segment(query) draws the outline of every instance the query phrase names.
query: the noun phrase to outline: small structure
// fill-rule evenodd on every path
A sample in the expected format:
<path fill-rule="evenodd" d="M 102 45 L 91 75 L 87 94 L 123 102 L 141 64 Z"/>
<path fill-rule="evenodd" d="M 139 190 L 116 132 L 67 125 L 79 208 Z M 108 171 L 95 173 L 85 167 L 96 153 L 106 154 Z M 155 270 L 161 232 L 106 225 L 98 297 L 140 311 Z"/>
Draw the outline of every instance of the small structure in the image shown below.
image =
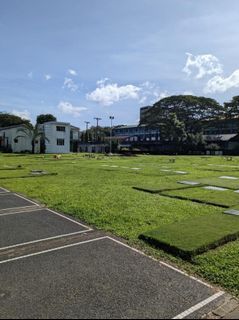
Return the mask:
<path fill-rule="evenodd" d="M 107 144 L 103 143 L 87 143 L 81 142 L 79 145 L 79 150 L 80 152 L 91 153 L 107 153 L 109 148 Z"/>
<path fill-rule="evenodd" d="M 76 127 L 70 125 L 70 123 L 60 122 L 48 122 L 38 125 L 39 131 L 44 132 L 47 139 L 46 141 L 42 141 L 39 137 L 35 142 L 35 153 L 46 153 L 61 154 L 79 151 L 79 133 L 80 129 Z M 19 134 L 17 130 L 25 128 L 24 125 L 16 125 L 4 128 L 0 128 L 0 151 L 12 152 L 16 153 L 25 152 L 31 152 L 32 148 L 31 142 L 31 138 L 27 136 L 16 139 Z"/>
<path fill-rule="evenodd" d="M 21 138 L 17 139 L 15 138 L 19 135 L 18 131 L 19 129 L 23 129 L 25 127 L 22 125 L 13 125 L 15 126 L 3 127 L 5 128 L 0 128 L 0 151 L 12 152 L 16 153 L 25 152 L 31 152 L 32 148 L 31 141 L 27 136 L 25 140 Z M 40 141 L 36 141 L 37 144 Z"/>

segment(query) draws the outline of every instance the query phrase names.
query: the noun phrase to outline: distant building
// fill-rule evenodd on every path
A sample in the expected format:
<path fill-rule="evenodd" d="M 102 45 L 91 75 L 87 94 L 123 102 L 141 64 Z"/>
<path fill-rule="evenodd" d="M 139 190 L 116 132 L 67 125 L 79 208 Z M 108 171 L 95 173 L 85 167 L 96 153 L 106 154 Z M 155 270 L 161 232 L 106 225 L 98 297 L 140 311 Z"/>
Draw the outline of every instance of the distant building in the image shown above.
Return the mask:
<path fill-rule="evenodd" d="M 19 134 L 18 130 L 24 128 L 24 126 L 22 125 L 14 125 L 16 126 L 11 126 L 3 128 L 0 128 L 0 151 L 4 151 L 17 153 L 24 152 L 31 152 L 32 148 L 31 141 L 29 138 L 20 138 L 16 139 L 16 138 Z"/>
<path fill-rule="evenodd" d="M 92 142 L 92 143 L 81 142 L 79 146 L 79 150 L 80 152 L 93 153 L 104 153 L 108 152 L 109 146 L 108 148 L 108 144 L 102 143 L 96 143 Z"/>
<path fill-rule="evenodd" d="M 114 139 L 119 141 L 119 149 L 126 147 L 132 147 L 134 146 L 138 148 L 144 147 L 143 148 L 145 151 L 145 148 L 151 144 L 155 144 L 159 142 L 160 140 L 160 130 L 158 129 L 148 127 L 145 125 L 128 125 L 130 126 L 125 126 L 115 127 L 113 130 L 113 137 Z"/>
<path fill-rule="evenodd" d="M 79 128 L 71 126 L 70 123 L 60 122 L 46 122 L 46 123 L 38 125 L 40 130 L 44 132 L 46 137 L 49 141 L 45 140 L 45 153 L 56 153 L 61 154 L 73 152 L 77 152 L 78 150 L 79 138 Z M 40 150 L 37 151 L 40 152 Z"/>
<path fill-rule="evenodd" d="M 38 153 L 42 152 L 44 150 L 45 153 L 53 153 L 60 154 L 74 152 L 78 152 L 79 148 L 79 128 L 71 126 L 70 123 L 58 122 L 46 122 L 46 123 L 38 125 L 38 129 L 44 133 L 47 139 L 44 143 L 40 140 L 40 138 L 35 141 L 35 152 Z M 0 150 L 3 149 L 16 153 L 25 152 L 30 152 L 32 149 L 30 136 L 29 138 L 28 136 L 15 139 L 19 135 L 18 130 L 25 127 L 22 125 L 18 125 L 5 128 L 0 128 Z"/>

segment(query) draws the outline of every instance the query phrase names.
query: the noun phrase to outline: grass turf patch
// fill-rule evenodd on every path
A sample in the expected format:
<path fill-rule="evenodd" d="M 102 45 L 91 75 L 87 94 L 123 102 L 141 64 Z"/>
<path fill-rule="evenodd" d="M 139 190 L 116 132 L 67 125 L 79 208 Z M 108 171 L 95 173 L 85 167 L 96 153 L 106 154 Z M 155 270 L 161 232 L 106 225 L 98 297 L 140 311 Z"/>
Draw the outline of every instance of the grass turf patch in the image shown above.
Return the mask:
<path fill-rule="evenodd" d="M 159 229 L 146 232 L 140 235 L 140 238 L 159 248 L 178 256 L 182 257 L 183 259 L 190 260 L 197 255 L 239 238 L 239 218 L 235 217 L 227 216 L 223 214 L 208 215 L 192 218 L 175 223 L 163 226 Z"/>
<path fill-rule="evenodd" d="M 164 195 L 177 198 L 180 199 L 190 200 L 207 204 L 216 205 L 224 207 L 229 207 L 234 206 L 238 204 L 239 206 L 239 194 L 234 192 L 231 190 L 220 191 L 216 190 L 207 190 L 200 187 L 194 187 L 194 188 L 179 190 L 166 191 L 162 193 Z"/>
<path fill-rule="evenodd" d="M 215 177 L 210 177 L 212 178 L 208 178 L 198 179 L 198 182 L 205 185 L 210 185 L 214 186 L 227 188 L 237 190 L 235 189 L 239 189 L 239 180 L 221 179 L 223 178 Z M 227 176 L 228 174 L 224 172 L 224 173 L 219 174 L 219 176 Z M 234 174 L 231 176 L 235 176 Z"/>

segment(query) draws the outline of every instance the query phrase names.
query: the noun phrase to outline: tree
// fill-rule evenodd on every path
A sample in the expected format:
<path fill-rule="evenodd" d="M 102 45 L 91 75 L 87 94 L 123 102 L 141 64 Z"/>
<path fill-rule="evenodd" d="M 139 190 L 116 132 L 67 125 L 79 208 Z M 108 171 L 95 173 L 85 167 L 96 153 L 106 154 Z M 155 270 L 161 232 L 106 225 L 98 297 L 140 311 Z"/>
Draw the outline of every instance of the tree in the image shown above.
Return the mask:
<path fill-rule="evenodd" d="M 43 142 L 48 141 L 49 143 L 49 139 L 45 136 L 45 133 L 39 130 L 37 126 L 36 126 L 33 128 L 29 126 L 25 126 L 24 128 L 19 128 L 16 132 L 20 134 L 16 136 L 15 139 L 23 138 L 27 138 L 27 137 L 31 139 L 32 150 L 32 154 L 36 153 L 35 152 L 35 145 L 37 141 L 38 138 L 40 138 L 40 144 L 42 140 Z"/>
<path fill-rule="evenodd" d="M 184 123 L 186 133 L 200 133 L 202 130 L 202 125 L 211 119 L 217 119 L 224 115 L 224 109 L 216 100 L 208 98 L 188 95 L 180 95 L 178 96 L 173 96 L 162 99 L 153 105 L 150 109 L 146 111 L 144 117 L 144 121 L 148 126 L 161 128 L 166 125 L 168 120 L 171 114 L 176 114 L 178 120 Z"/>
<path fill-rule="evenodd" d="M 239 117 L 239 96 L 234 96 L 230 102 L 225 102 L 224 105 L 225 112 L 226 118 L 232 119 L 231 118 Z"/>
<path fill-rule="evenodd" d="M 17 116 L 7 113 L 1 113 L 0 111 L 0 127 L 5 127 L 17 125 L 24 124 L 29 126 L 31 125 L 29 120 L 23 119 L 21 117 Z"/>
<path fill-rule="evenodd" d="M 182 142 L 186 140 L 187 135 L 185 130 L 185 126 L 183 122 L 179 120 L 176 114 L 177 113 L 171 113 L 166 121 L 162 124 L 161 129 L 161 135 L 165 137 L 163 138 L 166 140 L 177 144 Z"/>
<path fill-rule="evenodd" d="M 57 121 L 57 118 L 51 114 L 40 114 L 42 115 L 38 115 L 36 120 L 37 124 L 42 124 L 47 122 L 56 121 Z"/>

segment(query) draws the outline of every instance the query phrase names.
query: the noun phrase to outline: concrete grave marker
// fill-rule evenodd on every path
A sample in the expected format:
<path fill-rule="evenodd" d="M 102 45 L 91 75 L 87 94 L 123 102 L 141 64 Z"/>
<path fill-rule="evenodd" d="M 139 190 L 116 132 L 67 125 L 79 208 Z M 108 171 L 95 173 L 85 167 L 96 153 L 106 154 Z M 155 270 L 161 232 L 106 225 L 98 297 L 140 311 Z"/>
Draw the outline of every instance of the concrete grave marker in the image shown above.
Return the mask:
<path fill-rule="evenodd" d="M 239 180 L 238 179 L 237 177 L 229 176 L 221 176 L 218 178 L 223 179 L 235 180 Z"/>
<path fill-rule="evenodd" d="M 239 216 L 239 211 L 234 209 L 232 209 L 230 210 L 224 211 L 225 214 L 227 214 Z"/>
<path fill-rule="evenodd" d="M 191 181 L 178 181 L 178 183 L 188 185 L 193 185 L 191 186 L 195 185 L 199 185 L 200 183 L 199 182 Z"/>
<path fill-rule="evenodd" d="M 175 173 L 182 174 L 187 174 L 187 172 L 183 171 L 174 171 Z"/>
<path fill-rule="evenodd" d="M 229 189 L 225 188 L 212 186 L 207 186 L 202 188 L 204 188 L 204 189 L 208 190 L 221 191 L 225 191 Z"/>

